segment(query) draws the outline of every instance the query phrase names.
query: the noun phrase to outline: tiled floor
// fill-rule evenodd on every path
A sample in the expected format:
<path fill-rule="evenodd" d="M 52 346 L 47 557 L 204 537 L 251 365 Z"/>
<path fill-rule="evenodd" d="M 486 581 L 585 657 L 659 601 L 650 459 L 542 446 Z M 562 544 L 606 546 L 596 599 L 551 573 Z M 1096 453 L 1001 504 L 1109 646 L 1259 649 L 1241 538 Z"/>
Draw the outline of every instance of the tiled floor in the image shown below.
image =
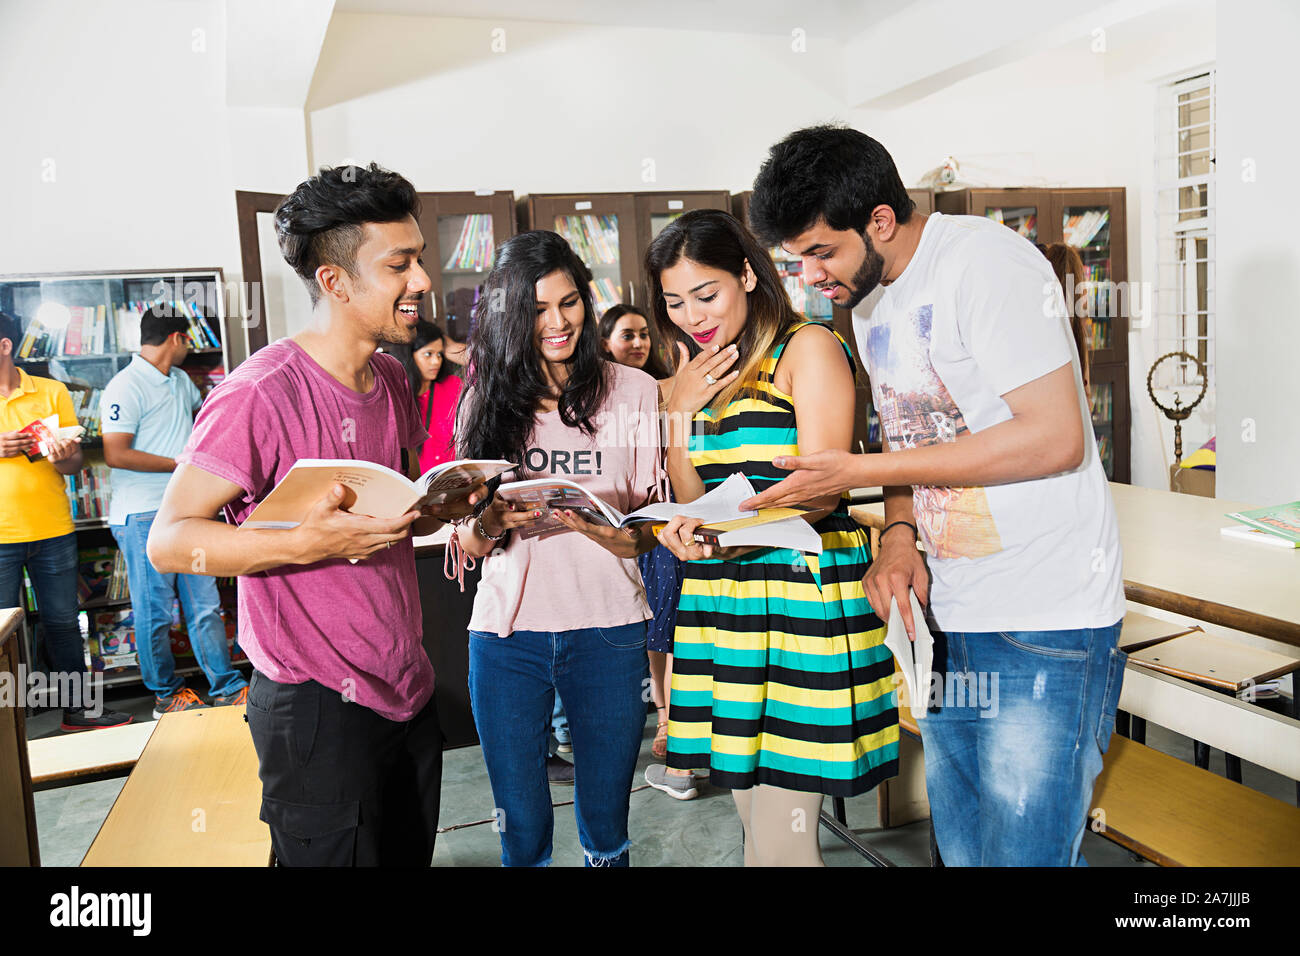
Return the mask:
<path fill-rule="evenodd" d="M 743 863 L 740 828 L 730 794 L 701 783 L 699 798 L 682 802 L 644 786 L 643 769 L 653 761 L 650 750 L 655 721 L 647 722 L 631 803 L 629 826 L 634 866 L 739 866 Z M 435 867 L 499 865 L 499 839 L 491 826 L 492 798 L 479 748 L 471 747 L 447 751 L 444 766 L 441 819 L 443 829 L 433 861 Z M 79 864 L 125 781 L 118 778 L 39 792 L 35 797 L 42 861 L 47 867 Z M 875 793 L 846 801 L 849 825 L 865 843 L 899 866 L 928 866 L 929 824 L 919 823 L 891 830 L 877 829 Z M 581 866 L 583 861 L 571 805 L 556 806 L 553 866 Z M 1088 831 L 1082 850 L 1091 866 L 1147 866 L 1111 842 Z M 1243 780 L 1249 786 L 1293 804 L 1295 797 L 1293 782 L 1261 768 L 1244 763 Z M 821 837 L 824 859 L 829 866 L 867 866 L 868 862 L 823 827 Z M 1150 725 L 1147 744 L 1191 762 L 1191 740 Z M 132 713 L 138 719 L 151 719 L 151 697 L 110 700 L 109 706 Z M 36 737 L 58 732 L 58 713 L 37 714 L 28 720 L 29 736 Z M 573 787 L 552 786 L 553 801 L 566 804 L 573 799 Z M 1212 754 L 1211 769 L 1222 773 L 1222 754 Z"/>

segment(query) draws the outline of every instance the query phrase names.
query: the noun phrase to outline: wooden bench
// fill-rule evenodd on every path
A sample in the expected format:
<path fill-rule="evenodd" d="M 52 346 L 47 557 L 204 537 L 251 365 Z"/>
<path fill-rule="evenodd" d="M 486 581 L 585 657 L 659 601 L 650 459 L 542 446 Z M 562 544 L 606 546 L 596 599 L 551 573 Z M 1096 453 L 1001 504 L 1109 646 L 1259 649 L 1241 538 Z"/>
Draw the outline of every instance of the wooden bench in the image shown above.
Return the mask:
<path fill-rule="evenodd" d="M 1089 824 L 1096 833 L 1161 866 L 1300 866 L 1300 809 L 1121 736 L 1113 735 L 1094 789 Z M 919 729 L 909 710 L 900 708 L 900 765 L 905 740 L 912 754 L 921 754 Z M 928 805 L 909 788 L 912 797 L 903 805 L 895 792 L 895 812 L 917 819 L 928 817 Z M 900 781 L 924 774 L 914 757 L 907 768 L 900 767 Z M 890 825 L 912 821 L 895 816 Z"/>
<path fill-rule="evenodd" d="M 269 827 L 259 820 L 261 793 L 257 759 L 242 707 L 220 707 L 168 714 L 161 718 L 81 864 L 85 866 L 266 866 L 272 861 Z"/>
<path fill-rule="evenodd" d="M 156 726 L 156 721 L 139 721 L 122 726 L 78 733 L 64 734 L 28 741 L 27 748 L 33 790 L 37 791 L 128 775 L 137 762 Z"/>

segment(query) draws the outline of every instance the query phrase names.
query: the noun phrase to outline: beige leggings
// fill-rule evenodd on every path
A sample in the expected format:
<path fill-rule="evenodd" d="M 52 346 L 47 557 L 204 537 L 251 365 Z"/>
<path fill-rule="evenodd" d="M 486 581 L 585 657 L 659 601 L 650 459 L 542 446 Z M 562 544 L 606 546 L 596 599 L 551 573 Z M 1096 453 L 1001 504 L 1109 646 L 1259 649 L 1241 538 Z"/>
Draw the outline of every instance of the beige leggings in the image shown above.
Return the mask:
<path fill-rule="evenodd" d="M 744 829 L 745 866 L 823 866 L 818 837 L 819 820 L 823 799 L 822 795 L 783 789 L 765 785 L 759 785 L 751 789 L 731 791 Z"/>

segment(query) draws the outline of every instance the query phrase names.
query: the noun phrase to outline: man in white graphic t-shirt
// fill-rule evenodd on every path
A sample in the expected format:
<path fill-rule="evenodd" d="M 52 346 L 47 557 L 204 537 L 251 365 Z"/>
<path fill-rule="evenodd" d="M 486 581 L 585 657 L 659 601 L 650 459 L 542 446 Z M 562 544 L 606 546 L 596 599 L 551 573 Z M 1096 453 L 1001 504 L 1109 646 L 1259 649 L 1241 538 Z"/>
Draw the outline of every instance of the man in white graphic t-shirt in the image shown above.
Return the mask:
<path fill-rule="evenodd" d="M 995 221 L 967 216 L 917 215 L 886 149 L 861 131 L 827 126 L 797 131 L 773 147 L 754 184 L 749 221 L 760 237 L 802 258 L 804 280 L 840 307 L 852 308 L 879 287 L 869 318 L 855 318 L 855 332 L 884 432 L 886 454 L 854 455 L 837 450 L 774 461 L 794 473 L 744 506 L 780 506 L 859 486 L 884 486 L 886 528 L 865 585 L 874 608 L 884 616 L 895 598 L 913 635 L 908 589 L 915 590 L 935 634 L 935 682 L 922 730 L 930 807 L 940 854 L 947 865 L 1076 865 L 1095 778 L 1112 731 L 1126 656 L 1117 647 L 1124 609 L 1119 537 L 1110 494 L 1097 451 L 1062 294 L 1050 266 L 1031 243 Z M 914 546 L 918 538 L 925 546 L 930 570 Z"/>

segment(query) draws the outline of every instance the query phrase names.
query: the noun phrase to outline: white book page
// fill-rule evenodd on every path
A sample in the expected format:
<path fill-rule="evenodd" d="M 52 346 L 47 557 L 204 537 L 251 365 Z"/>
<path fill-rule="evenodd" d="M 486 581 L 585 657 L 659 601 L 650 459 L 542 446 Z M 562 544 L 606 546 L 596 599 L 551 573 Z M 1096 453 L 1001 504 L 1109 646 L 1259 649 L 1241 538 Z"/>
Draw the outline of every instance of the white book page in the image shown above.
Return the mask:
<path fill-rule="evenodd" d="M 706 524 L 757 515 L 756 511 L 739 509 L 740 502 L 754 496 L 755 492 L 751 484 L 743 474 L 737 472 L 731 475 L 719 485 L 697 499 L 686 504 L 665 502 L 648 505 L 628 515 L 627 520 L 638 519 L 669 520 L 677 515 L 702 519 Z"/>
<path fill-rule="evenodd" d="M 933 638 L 925 621 L 924 613 L 914 591 L 908 590 L 915 632 L 915 641 L 910 640 L 896 599 L 891 597 L 887 633 L 884 643 L 891 651 L 898 662 L 906 687 L 908 700 L 914 718 L 918 720 L 925 718 L 929 702 L 933 661 Z"/>

